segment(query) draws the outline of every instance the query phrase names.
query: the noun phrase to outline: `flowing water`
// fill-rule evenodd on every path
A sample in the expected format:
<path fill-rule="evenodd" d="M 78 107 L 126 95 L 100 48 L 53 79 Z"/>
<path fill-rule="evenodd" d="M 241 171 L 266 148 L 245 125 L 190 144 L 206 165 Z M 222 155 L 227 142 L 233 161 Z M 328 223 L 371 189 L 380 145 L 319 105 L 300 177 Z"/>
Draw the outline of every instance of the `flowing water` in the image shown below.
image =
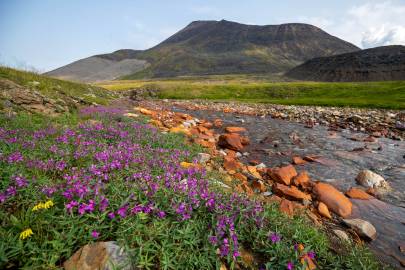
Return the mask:
<path fill-rule="evenodd" d="M 316 126 L 312 128 L 307 128 L 302 124 L 265 117 L 248 116 L 212 111 L 189 111 L 183 108 L 175 107 L 170 107 L 169 110 L 187 113 L 201 119 L 213 120 L 219 118 L 223 120 L 223 126 L 242 126 L 248 130 L 247 134 L 251 142 L 244 150 L 250 155 L 240 159 L 246 163 L 250 160 L 257 160 L 271 167 L 289 164 L 293 155 L 301 156 L 312 155 L 322 156 L 316 161 L 297 166 L 298 171 L 307 170 L 312 179 L 331 183 L 342 191 L 356 185 L 355 179 L 360 170 L 369 169 L 383 176 L 393 189 L 379 200 L 375 199 L 366 201 L 358 200 L 352 200 L 354 207 L 352 217 L 366 220 L 370 222 L 376 227 L 378 234 L 377 239 L 368 245 L 380 259 L 400 269 L 405 268 L 405 254 L 400 252 L 399 246 L 405 244 L 405 142 L 380 137 L 376 142 L 364 142 L 358 140 L 368 136 L 365 134 L 352 132 L 345 130 L 334 132 L 323 126 Z M 222 127 L 217 133 L 223 132 Z"/>

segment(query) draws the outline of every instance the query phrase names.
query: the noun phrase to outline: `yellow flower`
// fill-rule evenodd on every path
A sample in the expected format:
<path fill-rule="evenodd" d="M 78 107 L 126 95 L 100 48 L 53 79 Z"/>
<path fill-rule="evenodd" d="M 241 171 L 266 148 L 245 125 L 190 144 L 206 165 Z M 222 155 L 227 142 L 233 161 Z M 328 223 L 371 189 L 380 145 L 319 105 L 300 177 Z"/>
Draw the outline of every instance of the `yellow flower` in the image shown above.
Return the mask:
<path fill-rule="evenodd" d="M 48 200 L 47 202 L 43 203 L 41 202 L 36 205 L 32 208 L 32 211 L 37 211 L 41 209 L 48 209 L 53 206 L 54 206 L 54 204 L 52 200 Z"/>
<path fill-rule="evenodd" d="M 48 209 L 54 205 L 53 201 L 51 200 L 47 200 L 49 201 L 45 202 L 44 206 L 47 210 Z"/>
<path fill-rule="evenodd" d="M 33 233 L 31 229 L 29 228 L 20 233 L 20 239 L 24 240 L 25 239 L 31 236 L 32 234 L 33 236 Z"/>

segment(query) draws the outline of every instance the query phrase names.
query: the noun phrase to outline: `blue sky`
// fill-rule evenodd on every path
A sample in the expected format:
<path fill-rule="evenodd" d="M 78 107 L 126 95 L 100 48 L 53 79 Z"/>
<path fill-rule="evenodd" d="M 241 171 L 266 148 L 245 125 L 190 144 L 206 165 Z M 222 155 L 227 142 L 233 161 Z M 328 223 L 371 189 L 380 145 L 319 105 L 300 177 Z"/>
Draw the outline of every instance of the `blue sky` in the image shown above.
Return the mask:
<path fill-rule="evenodd" d="M 206 0 L 202 1 L 192 0 L 48 0 L 0 0 L 0 63 L 20 68 L 47 71 L 91 55 L 110 52 L 121 48 L 145 49 L 155 45 L 195 20 L 216 20 L 225 19 L 250 24 L 275 24 L 291 22 L 302 22 L 314 24 L 332 34 L 365 48 L 391 44 L 405 44 L 405 0 L 376 1 L 372 0 L 309 1 L 295 0 L 274 1 L 268 0 Z"/>

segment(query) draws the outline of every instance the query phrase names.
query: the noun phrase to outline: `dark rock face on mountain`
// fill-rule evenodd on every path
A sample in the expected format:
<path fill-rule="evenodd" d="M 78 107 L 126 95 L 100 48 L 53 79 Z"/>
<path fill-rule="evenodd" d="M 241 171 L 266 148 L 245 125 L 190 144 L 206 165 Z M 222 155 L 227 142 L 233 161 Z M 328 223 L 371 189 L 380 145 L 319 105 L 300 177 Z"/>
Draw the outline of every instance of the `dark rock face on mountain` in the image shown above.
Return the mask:
<path fill-rule="evenodd" d="M 289 77 L 300 80 L 323 81 L 376 81 L 405 80 L 405 46 L 386 46 L 333 56 L 316 58 L 310 60 L 301 65 L 294 68 L 285 74 Z"/>
<path fill-rule="evenodd" d="M 48 75 L 66 78 L 72 77 L 77 78 L 83 77 L 88 81 L 96 79 L 108 79 L 126 75 L 126 78 L 159 77 L 169 77 L 183 75 L 191 75 L 257 73 L 277 73 L 284 72 L 295 66 L 315 57 L 327 56 L 360 50 L 356 46 L 331 35 L 312 25 L 295 23 L 290 24 L 259 26 L 253 25 L 247 25 L 223 20 L 221 21 L 199 21 L 193 22 L 183 29 L 156 46 L 145 51 L 121 50 L 113 53 L 89 57 L 48 73 Z"/>

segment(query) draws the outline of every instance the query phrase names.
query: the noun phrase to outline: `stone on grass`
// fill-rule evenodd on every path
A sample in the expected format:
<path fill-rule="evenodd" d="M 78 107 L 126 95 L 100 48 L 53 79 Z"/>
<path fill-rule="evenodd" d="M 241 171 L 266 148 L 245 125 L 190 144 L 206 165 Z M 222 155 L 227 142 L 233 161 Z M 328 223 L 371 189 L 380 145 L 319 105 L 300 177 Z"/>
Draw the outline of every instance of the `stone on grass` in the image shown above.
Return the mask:
<path fill-rule="evenodd" d="M 117 243 L 113 241 L 107 242 L 97 242 L 92 244 L 88 244 L 79 249 L 75 254 L 66 261 L 65 261 L 63 265 L 66 270 L 92 270 L 96 269 L 111 270 L 116 269 L 129 270 L 136 269 L 131 264 L 130 259 L 124 249 L 117 245 Z"/>
<path fill-rule="evenodd" d="M 368 240 L 375 240 L 377 237 L 377 232 L 375 228 L 370 222 L 360 219 L 343 219 L 343 221 L 346 225 L 355 230 L 357 234 L 358 234 L 362 237 Z"/>
<path fill-rule="evenodd" d="M 350 239 L 346 232 L 345 232 L 341 230 L 336 229 L 332 231 L 334 232 L 334 234 L 343 242 L 349 242 L 350 240 Z"/>
<path fill-rule="evenodd" d="M 210 154 L 206 153 L 198 153 L 197 158 L 197 159 L 200 164 L 203 164 L 210 160 L 211 156 Z"/>

